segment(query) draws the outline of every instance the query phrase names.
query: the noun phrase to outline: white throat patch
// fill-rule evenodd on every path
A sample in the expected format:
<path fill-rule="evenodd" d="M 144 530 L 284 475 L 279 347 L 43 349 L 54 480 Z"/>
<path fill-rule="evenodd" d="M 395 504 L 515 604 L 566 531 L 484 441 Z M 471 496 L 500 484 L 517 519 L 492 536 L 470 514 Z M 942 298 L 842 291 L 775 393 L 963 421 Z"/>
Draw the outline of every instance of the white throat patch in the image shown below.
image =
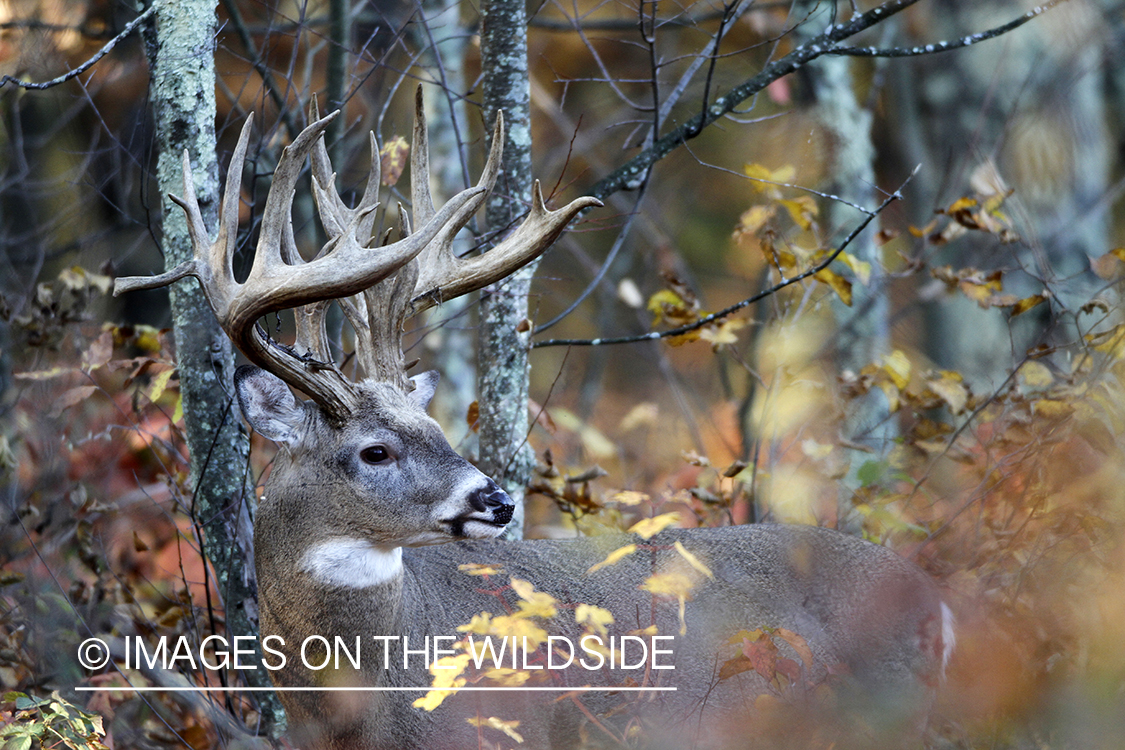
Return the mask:
<path fill-rule="evenodd" d="M 301 559 L 301 567 L 319 581 L 329 584 L 351 588 L 363 588 L 387 583 L 402 572 L 402 548 L 380 549 L 367 540 L 339 537 L 316 544 L 307 550 Z"/>

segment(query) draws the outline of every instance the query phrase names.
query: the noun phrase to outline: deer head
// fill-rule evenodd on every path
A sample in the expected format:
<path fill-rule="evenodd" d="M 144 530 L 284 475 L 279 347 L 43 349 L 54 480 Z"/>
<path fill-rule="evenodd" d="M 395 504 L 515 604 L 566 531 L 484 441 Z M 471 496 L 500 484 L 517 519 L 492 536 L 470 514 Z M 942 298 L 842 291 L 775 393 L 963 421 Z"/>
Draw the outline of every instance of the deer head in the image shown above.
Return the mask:
<path fill-rule="evenodd" d="M 307 503 L 290 501 L 282 509 L 264 501 L 255 536 L 261 546 L 276 536 L 260 530 L 275 523 L 286 531 L 275 538 L 331 542 L 346 538 L 377 554 L 400 547 L 438 543 L 452 538 L 497 536 L 512 517 L 512 501 L 489 479 L 456 454 L 425 410 L 437 382 L 436 372 L 408 378 L 402 348 L 403 322 L 417 312 L 496 282 L 540 255 L 584 208 L 600 204 L 595 198 L 579 198 L 558 211 L 547 210 L 537 181 L 529 213 L 521 225 L 488 253 L 460 259 L 451 251 L 454 237 L 481 207 L 498 176 L 504 132 L 502 116 L 495 122 L 491 150 L 478 184 L 457 194 L 439 210 L 434 209 L 429 187 L 427 131 L 419 87 L 411 159 L 412 223 L 400 209 L 399 240 L 373 237 L 381 178 L 379 151 L 371 135 L 372 168 L 365 191 L 355 207 L 348 207 L 338 192 L 322 134 L 338 112 L 313 121 L 281 155 L 266 202 L 250 275 L 240 284 L 233 276 L 232 262 L 237 236 L 241 175 L 253 122 L 248 118 L 230 162 L 216 239 L 211 241 L 203 221 L 185 153 L 183 198 L 171 197 L 186 212 L 194 258 L 161 276 L 118 278 L 114 294 L 162 286 L 192 275 L 199 281 L 220 324 L 241 351 L 258 367 L 240 368 L 235 380 L 243 414 L 255 429 L 281 446 L 269 483 L 276 487 L 332 487 L 331 502 L 307 496 L 310 513 L 292 510 Z M 305 261 L 296 248 L 291 212 L 294 188 L 309 156 L 317 209 L 328 240 L 311 260 Z M 355 332 L 357 378 L 351 381 L 331 358 L 324 317 L 335 299 Z M 290 307 L 296 315 L 296 337 L 292 347 L 271 337 L 259 318 Z M 370 499 L 396 500 L 379 515 Z M 307 394 L 309 401 L 295 400 L 287 385 Z M 332 508 L 345 508 L 335 519 Z"/>

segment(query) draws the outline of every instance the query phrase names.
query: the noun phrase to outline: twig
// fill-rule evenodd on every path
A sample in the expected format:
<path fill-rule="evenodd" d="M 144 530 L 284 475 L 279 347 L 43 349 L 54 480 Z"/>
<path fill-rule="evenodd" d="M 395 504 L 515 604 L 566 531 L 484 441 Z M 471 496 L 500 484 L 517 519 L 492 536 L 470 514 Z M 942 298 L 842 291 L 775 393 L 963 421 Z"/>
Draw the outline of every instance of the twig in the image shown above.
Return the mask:
<path fill-rule="evenodd" d="M 222 0 L 225 9 L 254 69 L 258 74 L 275 105 L 291 140 L 296 139 L 301 130 L 290 107 L 287 106 L 286 98 L 278 88 L 271 69 L 266 63 L 264 58 L 259 52 L 235 0 Z"/>
<path fill-rule="evenodd" d="M 24 89 L 43 90 L 66 82 L 80 75 L 88 70 L 106 55 L 135 29 L 155 13 L 155 5 L 151 5 L 132 21 L 128 23 L 120 33 L 105 44 L 101 49 L 85 62 L 76 68 L 60 76 L 45 82 L 29 82 L 7 75 L 0 77 L 0 88 L 6 85 L 11 84 Z"/>
<path fill-rule="evenodd" d="M 906 181 L 863 219 L 833 252 L 825 258 L 794 277 L 784 278 L 777 284 L 750 297 L 721 310 L 703 317 L 693 323 L 672 329 L 635 335 L 610 338 L 582 339 L 552 339 L 533 343 L 533 348 L 552 346 L 593 346 L 634 343 L 657 340 L 682 335 L 703 328 L 789 286 L 812 276 L 828 267 L 853 240 L 891 203 L 902 198 L 901 191 L 918 170 L 916 167 Z"/>
<path fill-rule="evenodd" d="M 912 47 L 895 47 L 887 48 L 865 47 L 834 47 L 825 54 L 885 58 L 915 56 L 945 52 L 966 47 L 995 38 L 1016 29 L 1066 0 L 1051 0 L 1046 3 L 1030 10 L 1018 18 L 1000 26 L 955 40 L 948 40 Z"/>

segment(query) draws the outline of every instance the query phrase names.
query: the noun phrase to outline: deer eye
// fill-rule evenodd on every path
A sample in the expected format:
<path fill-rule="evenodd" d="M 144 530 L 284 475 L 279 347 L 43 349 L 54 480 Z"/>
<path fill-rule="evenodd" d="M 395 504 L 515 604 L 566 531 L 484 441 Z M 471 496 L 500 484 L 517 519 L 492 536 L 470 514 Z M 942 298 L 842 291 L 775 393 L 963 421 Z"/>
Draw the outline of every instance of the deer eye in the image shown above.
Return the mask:
<path fill-rule="evenodd" d="M 379 464 L 384 463 L 390 460 L 390 454 L 386 447 L 382 445 L 373 445 L 363 448 L 360 453 L 360 456 L 363 461 L 369 464 Z"/>

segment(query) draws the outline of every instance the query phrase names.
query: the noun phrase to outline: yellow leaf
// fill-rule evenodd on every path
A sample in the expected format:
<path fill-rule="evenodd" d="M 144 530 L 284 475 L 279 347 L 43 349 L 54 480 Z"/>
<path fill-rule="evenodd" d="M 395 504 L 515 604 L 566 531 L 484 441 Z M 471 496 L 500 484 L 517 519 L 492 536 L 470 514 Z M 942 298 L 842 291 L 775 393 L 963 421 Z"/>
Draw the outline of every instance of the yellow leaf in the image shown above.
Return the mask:
<path fill-rule="evenodd" d="M 591 574 L 605 567 L 612 566 L 628 555 L 633 554 L 637 549 L 635 544 L 630 544 L 619 548 L 610 553 L 605 559 L 588 569 L 587 574 Z"/>
<path fill-rule="evenodd" d="M 784 165 L 771 172 L 770 179 L 775 182 L 788 184 L 794 182 L 796 175 L 796 170 L 794 166 L 790 165 Z"/>
<path fill-rule="evenodd" d="M 976 302 L 982 308 L 987 309 L 990 305 L 992 297 L 992 292 L 987 286 L 967 280 L 961 280 L 958 285 L 963 294 L 970 299 Z"/>
<path fill-rule="evenodd" d="M 769 187 L 769 185 L 757 181 L 762 180 L 770 180 L 771 176 L 771 172 L 767 167 L 754 163 L 752 164 L 746 164 L 743 169 L 744 173 L 755 181 L 755 187 L 759 192 L 763 191 Z"/>
<path fill-rule="evenodd" d="M 543 592 L 538 592 L 530 582 L 520 579 L 512 578 L 511 583 L 512 588 L 523 601 L 519 602 L 519 609 L 515 616 L 530 617 L 552 618 L 557 614 L 556 601 L 552 596 Z"/>
<path fill-rule="evenodd" d="M 1011 313 L 1012 318 L 1019 315 L 1035 307 L 1046 300 L 1045 294 L 1037 294 L 1019 300 L 1013 307 Z"/>
<path fill-rule="evenodd" d="M 492 632 L 491 617 L 491 613 L 486 612 L 482 612 L 474 616 L 468 624 L 457 626 L 458 632 L 467 632 L 482 635 L 487 635 Z"/>
<path fill-rule="evenodd" d="M 778 628 L 775 635 L 786 641 L 797 653 L 807 668 L 812 669 L 814 658 L 805 638 L 794 632 L 783 628 Z"/>
<path fill-rule="evenodd" d="M 639 521 L 628 529 L 628 533 L 635 533 L 646 540 L 650 539 L 661 531 L 670 526 L 677 524 L 680 520 L 678 512 L 670 512 Z"/>
<path fill-rule="evenodd" d="M 884 371 L 890 378 L 894 384 L 900 391 L 906 388 L 909 384 L 911 372 L 911 364 L 907 356 L 900 350 L 895 350 L 884 358 L 882 367 Z"/>
<path fill-rule="evenodd" d="M 519 687 L 525 684 L 532 675 L 532 672 L 521 669 L 516 669 L 505 667 L 494 667 L 483 672 L 483 677 L 498 685 L 502 686 Z"/>
<path fill-rule="evenodd" d="M 846 251 L 843 251 L 836 257 L 851 269 L 858 281 L 865 286 L 869 285 L 872 270 L 872 266 L 870 262 L 860 260 Z"/>
<path fill-rule="evenodd" d="M 827 284 L 837 293 L 841 300 L 845 305 L 850 307 L 852 303 L 852 287 L 851 282 L 839 275 L 826 268 L 817 272 L 814 276 L 817 280 Z"/>
<path fill-rule="evenodd" d="M 488 727 L 501 731 L 512 739 L 521 744 L 524 742 L 523 737 L 514 730 L 519 726 L 519 720 L 508 721 L 504 721 L 496 717 L 488 717 L 486 720 L 478 717 L 471 717 L 466 719 L 467 722 L 476 727 Z"/>
<path fill-rule="evenodd" d="M 176 403 L 172 419 L 173 423 L 181 423 L 183 419 L 183 403 L 182 394 L 177 396 Z"/>
<path fill-rule="evenodd" d="M 402 136 L 393 136 L 380 150 L 380 157 L 382 177 L 381 181 L 383 186 L 392 187 L 397 183 L 405 167 L 410 147 Z"/>
<path fill-rule="evenodd" d="M 653 574 L 639 587 L 657 596 L 667 596 L 685 599 L 690 598 L 691 592 L 694 586 L 694 581 L 684 573 L 676 571 Z"/>
<path fill-rule="evenodd" d="M 679 635 L 686 635 L 685 606 L 686 601 L 691 598 L 691 591 L 695 582 L 685 573 L 674 571 L 651 575 L 639 588 L 646 590 L 655 595 L 673 597 L 678 600 L 678 612 L 680 624 Z"/>
<path fill-rule="evenodd" d="M 536 648 L 547 639 L 546 631 L 527 618 L 516 615 L 504 615 L 492 619 L 491 623 L 490 634 L 502 637 L 513 637 L 521 646 L 526 642 L 528 650 Z"/>
<path fill-rule="evenodd" d="M 978 206 L 978 200 L 968 197 L 964 197 L 957 200 L 946 209 L 946 213 L 950 214 L 970 208 Z"/>
<path fill-rule="evenodd" d="M 677 540 L 673 545 L 676 550 L 692 567 L 705 575 L 709 578 L 714 578 L 712 571 L 696 557 L 692 553 L 688 552 L 681 542 Z"/>
<path fill-rule="evenodd" d="M 785 199 L 778 200 L 779 204 L 786 208 L 792 219 L 800 228 L 807 231 L 811 228 L 812 222 L 818 214 L 818 208 L 816 203 L 810 196 L 804 195 L 791 200 Z"/>
<path fill-rule="evenodd" d="M 721 345 L 737 343 L 738 337 L 734 332 L 746 326 L 747 322 L 741 319 L 728 319 L 718 326 L 706 327 L 700 331 L 700 338 L 711 343 L 716 348 Z"/>
<path fill-rule="evenodd" d="M 610 501 L 616 502 L 625 505 L 637 505 L 641 503 L 646 502 L 651 498 L 643 492 L 633 491 L 620 491 L 609 497 Z"/>
<path fill-rule="evenodd" d="M 603 636 L 607 634 L 607 630 L 606 626 L 611 624 L 615 621 L 611 612 L 607 610 L 593 605 L 583 604 L 578 604 L 575 610 L 575 619 L 577 624 L 585 624 Z"/>
<path fill-rule="evenodd" d="M 650 426 L 655 425 L 659 416 L 659 408 L 657 404 L 652 402 L 642 402 L 633 407 L 620 422 L 620 429 L 626 432 L 644 426 Z"/>
<path fill-rule="evenodd" d="M 454 690 L 436 688 L 447 688 L 460 687 L 466 684 L 466 680 L 461 676 L 469 662 L 470 656 L 467 652 L 453 656 L 447 656 L 437 660 L 428 668 L 433 677 L 432 685 L 435 689 L 429 691 L 423 696 L 415 700 L 412 705 L 427 711 L 434 711 L 448 696 L 453 694 Z"/>
<path fill-rule="evenodd" d="M 460 677 L 468 666 L 471 657 L 467 652 L 448 656 L 444 656 L 438 659 L 429 666 L 429 670 L 433 678 L 433 687 L 438 688 L 454 687 L 466 684 Z"/>
<path fill-rule="evenodd" d="M 149 394 L 149 400 L 154 403 L 157 402 L 165 390 L 170 379 L 175 370 L 170 368 L 157 374 L 151 381 L 151 388 Z"/>
<path fill-rule="evenodd" d="M 969 395 L 967 389 L 963 384 L 959 374 L 947 371 L 943 371 L 939 377 L 927 381 L 927 386 L 944 401 L 948 404 L 952 414 L 959 415 L 965 410 Z"/>
<path fill-rule="evenodd" d="M 669 289 L 662 289 L 653 294 L 649 299 L 646 307 L 648 311 L 654 314 L 654 324 L 660 321 L 668 307 L 674 310 L 684 310 L 688 308 L 688 304 L 675 292 Z"/>
<path fill-rule="evenodd" d="M 452 690 L 430 690 L 423 696 L 413 701 L 412 706 L 429 712 L 434 710 L 441 705 L 445 698 L 456 692 Z"/>
<path fill-rule="evenodd" d="M 1036 414 L 1043 417 L 1051 419 L 1061 419 L 1069 416 L 1074 413 L 1075 409 L 1073 405 L 1065 401 L 1048 399 L 1041 399 L 1034 402 L 1034 409 Z"/>
<path fill-rule="evenodd" d="M 701 336 L 700 330 L 693 330 L 685 333 L 667 337 L 664 340 L 668 345 L 676 347 L 698 340 Z"/>
<path fill-rule="evenodd" d="M 1029 387 L 1035 389 L 1041 389 L 1049 387 L 1054 382 L 1054 378 L 1049 368 L 1045 365 L 1039 362 L 1031 361 L 1027 361 L 1020 368 L 1019 375 L 1024 384 Z"/>
<path fill-rule="evenodd" d="M 469 575 L 478 576 L 482 576 L 497 575 L 503 573 L 502 567 L 473 563 L 463 564 L 458 566 L 458 570 Z"/>
<path fill-rule="evenodd" d="M 761 230 L 776 214 L 776 207 L 773 205 L 754 205 L 741 215 L 737 229 L 738 232 L 754 234 Z"/>

